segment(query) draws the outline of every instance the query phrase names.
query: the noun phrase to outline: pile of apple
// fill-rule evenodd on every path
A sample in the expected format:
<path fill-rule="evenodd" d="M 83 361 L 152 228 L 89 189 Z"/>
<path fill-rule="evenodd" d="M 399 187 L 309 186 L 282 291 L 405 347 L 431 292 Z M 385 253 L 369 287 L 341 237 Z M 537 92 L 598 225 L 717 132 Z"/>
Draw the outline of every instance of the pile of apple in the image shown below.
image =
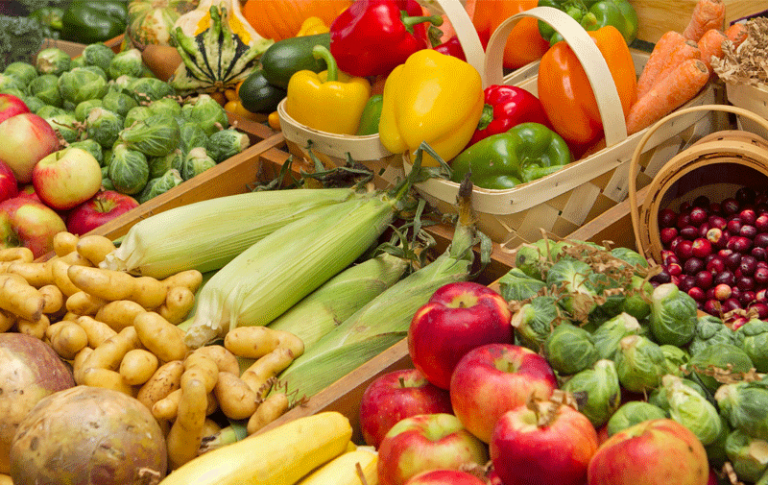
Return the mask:
<path fill-rule="evenodd" d="M 365 442 L 378 450 L 378 476 L 380 485 L 607 485 L 646 485 L 655 484 L 706 485 L 711 478 L 705 448 L 692 432 L 672 419 L 650 420 L 608 437 L 597 431 L 587 417 L 567 402 L 567 395 L 559 390 L 555 374 L 545 358 L 531 350 L 514 344 L 510 310 L 505 300 L 491 288 L 471 282 L 445 284 L 414 316 L 408 334 L 408 347 L 414 368 L 386 372 L 365 389 L 360 404 L 360 427 Z"/>
<path fill-rule="evenodd" d="M 16 96 L 0 93 L 0 248 L 25 246 L 29 248 L 37 258 L 51 251 L 53 235 L 66 230 L 79 236 L 138 206 L 138 202 L 131 197 L 114 191 L 102 190 L 102 174 L 98 161 L 88 152 L 76 148 L 68 149 L 62 145 L 56 133 L 45 119 L 29 111 L 27 105 Z"/>

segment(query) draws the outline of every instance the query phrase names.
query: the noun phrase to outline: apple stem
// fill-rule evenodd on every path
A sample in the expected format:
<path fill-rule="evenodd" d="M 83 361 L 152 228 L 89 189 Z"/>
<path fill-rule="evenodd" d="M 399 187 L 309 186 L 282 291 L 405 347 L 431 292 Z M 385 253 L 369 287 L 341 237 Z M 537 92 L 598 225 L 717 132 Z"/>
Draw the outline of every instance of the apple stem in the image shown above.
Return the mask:
<path fill-rule="evenodd" d="M 405 381 L 403 377 L 402 376 L 398 378 L 399 384 L 401 388 L 407 387 L 405 385 Z"/>

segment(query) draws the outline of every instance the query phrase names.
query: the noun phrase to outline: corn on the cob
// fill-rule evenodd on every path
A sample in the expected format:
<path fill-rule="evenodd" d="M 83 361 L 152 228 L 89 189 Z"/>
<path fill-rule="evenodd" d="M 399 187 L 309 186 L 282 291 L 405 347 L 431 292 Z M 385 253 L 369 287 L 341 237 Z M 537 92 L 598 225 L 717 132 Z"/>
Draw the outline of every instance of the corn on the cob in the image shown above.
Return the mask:
<path fill-rule="evenodd" d="M 200 291 L 194 319 L 186 332 L 185 341 L 191 348 L 197 348 L 220 336 L 238 325 L 266 325 L 357 259 L 375 242 L 393 220 L 398 199 L 391 199 L 378 192 L 318 210 L 271 233 L 248 248 L 218 271 Z"/>
<path fill-rule="evenodd" d="M 357 196 L 351 189 L 294 189 L 292 190 L 253 192 L 211 199 L 175 208 L 152 216 L 139 222 L 130 229 L 119 248 L 107 255 L 100 267 L 161 278 L 189 269 L 197 269 L 202 272 L 219 269 L 248 247 L 268 234 L 321 208 L 346 201 Z"/>
<path fill-rule="evenodd" d="M 459 218 L 452 242 L 445 252 L 432 262 L 393 285 L 322 338 L 310 349 L 292 363 L 278 378 L 286 387 L 283 392 L 310 397 L 406 336 L 412 317 L 419 308 L 426 303 L 434 292 L 444 284 L 469 279 L 474 259 L 473 246 L 478 242 L 474 219 L 468 199 L 459 199 Z"/>
<path fill-rule="evenodd" d="M 408 262 L 404 259 L 385 252 L 377 256 L 341 272 L 269 324 L 269 328 L 286 331 L 298 336 L 303 342 L 305 351 L 315 344 L 320 338 L 399 280 L 408 268 Z"/>

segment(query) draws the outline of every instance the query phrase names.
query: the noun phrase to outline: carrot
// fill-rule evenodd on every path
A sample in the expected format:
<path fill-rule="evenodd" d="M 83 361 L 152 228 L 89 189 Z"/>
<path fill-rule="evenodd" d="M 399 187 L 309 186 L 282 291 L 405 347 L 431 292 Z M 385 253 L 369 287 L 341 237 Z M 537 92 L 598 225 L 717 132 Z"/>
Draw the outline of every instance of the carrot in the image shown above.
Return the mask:
<path fill-rule="evenodd" d="M 663 68 L 666 61 L 674 50 L 678 48 L 685 42 L 685 38 L 677 31 L 670 30 L 661 36 L 655 45 L 638 79 L 637 86 L 638 100 L 641 94 L 647 91 Z"/>
<path fill-rule="evenodd" d="M 631 107 L 626 121 L 628 134 L 632 134 L 638 132 L 654 123 L 690 100 L 705 86 L 709 79 L 709 71 L 704 63 L 699 59 L 688 59 L 678 66 L 667 76 L 655 84 L 650 91 L 641 98 Z"/>
<path fill-rule="evenodd" d="M 695 6 L 688 24 L 682 33 L 685 38 L 698 42 L 701 37 L 709 30 L 713 28 L 722 29 L 725 21 L 725 4 L 723 0 L 699 0 Z"/>
<path fill-rule="evenodd" d="M 654 78 L 649 80 L 650 84 L 643 85 L 642 89 L 638 88 L 637 93 L 637 100 L 644 95 L 651 89 L 653 85 L 657 83 L 668 75 L 674 69 L 683 62 L 690 59 L 701 59 L 701 53 L 697 43 L 690 40 L 685 40 L 670 52 L 661 60 L 658 72 Z"/>
<path fill-rule="evenodd" d="M 721 58 L 724 56 L 722 45 L 727 38 L 723 32 L 718 29 L 710 29 L 702 36 L 698 43 L 701 54 L 701 59 L 705 64 L 710 72 L 714 74 L 712 67 L 712 57 Z"/>
<path fill-rule="evenodd" d="M 724 33 L 727 39 L 731 41 L 734 49 L 738 47 L 748 36 L 748 29 L 745 24 L 741 23 L 735 23 L 726 29 Z"/>

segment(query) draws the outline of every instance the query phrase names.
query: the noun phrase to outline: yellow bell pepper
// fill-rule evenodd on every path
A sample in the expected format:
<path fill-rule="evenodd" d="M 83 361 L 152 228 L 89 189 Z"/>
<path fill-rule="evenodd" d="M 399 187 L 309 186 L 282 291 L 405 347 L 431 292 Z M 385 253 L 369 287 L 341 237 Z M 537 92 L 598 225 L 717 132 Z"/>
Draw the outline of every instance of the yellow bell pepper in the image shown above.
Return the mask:
<path fill-rule="evenodd" d="M 296 37 L 314 35 L 319 34 L 326 33 L 330 31 L 330 29 L 324 22 L 321 18 L 314 16 L 307 18 L 303 21 L 299 31 L 296 35 Z"/>
<path fill-rule="evenodd" d="M 470 64 L 455 57 L 443 54 L 431 49 L 422 49 L 409 56 L 405 63 L 396 67 L 386 80 L 383 93 L 383 104 L 379 127 L 379 134 L 383 146 L 393 153 L 414 152 L 422 142 L 426 141 L 444 161 L 449 161 L 461 152 L 470 140 L 480 119 L 484 104 L 484 97 L 481 75 Z M 426 166 L 435 166 L 439 163 L 425 153 L 422 162 Z"/>
<path fill-rule="evenodd" d="M 299 71 L 293 74 L 288 83 L 285 108 L 288 115 L 298 122 L 312 128 L 330 133 L 352 135 L 356 133 L 363 110 L 371 93 L 371 86 L 367 79 L 360 77 L 353 77 L 338 70 L 336 62 L 328 49 L 320 45 L 313 47 L 313 56 L 326 60 L 327 70 L 318 73 L 308 70 Z"/>

